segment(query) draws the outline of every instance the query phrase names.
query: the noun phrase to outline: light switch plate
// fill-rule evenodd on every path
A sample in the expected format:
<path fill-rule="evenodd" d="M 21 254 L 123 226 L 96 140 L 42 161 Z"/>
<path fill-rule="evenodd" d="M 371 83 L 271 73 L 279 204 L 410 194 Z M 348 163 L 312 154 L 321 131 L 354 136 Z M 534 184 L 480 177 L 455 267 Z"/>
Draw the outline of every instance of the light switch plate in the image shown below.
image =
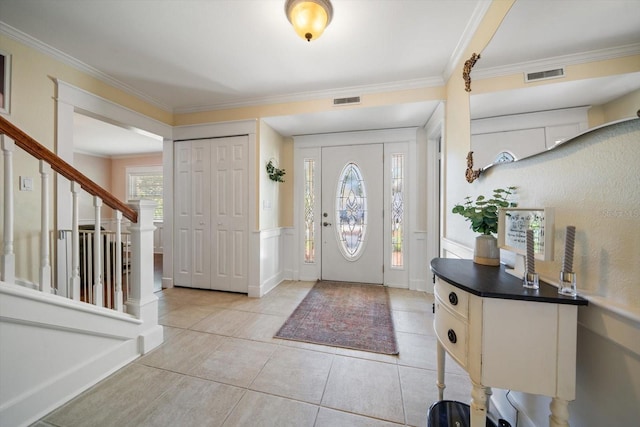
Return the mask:
<path fill-rule="evenodd" d="M 20 176 L 20 191 L 33 191 L 33 178 L 31 177 L 26 177 Z"/>

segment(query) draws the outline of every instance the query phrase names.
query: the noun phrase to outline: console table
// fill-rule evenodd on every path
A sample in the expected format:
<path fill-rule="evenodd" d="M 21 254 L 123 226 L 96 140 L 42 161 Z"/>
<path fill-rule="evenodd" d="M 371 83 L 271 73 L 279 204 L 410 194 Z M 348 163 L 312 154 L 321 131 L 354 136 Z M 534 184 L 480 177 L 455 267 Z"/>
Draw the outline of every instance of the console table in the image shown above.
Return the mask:
<path fill-rule="evenodd" d="M 471 395 L 471 427 L 484 427 L 491 386 L 552 397 L 549 421 L 551 427 L 568 426 L 568 402 L 575 399 L 577 306 L 589 304 L 585 298 L 559 295 L 556 287 L 542 281 L 538 290 L 524 288 L 520 279 L 506 272 L 503 266 L 498 267 L 479 265 L 470 260 L 436 258 L 431 261 L 431 270 L 436 275 L 434 328 L 437 336 L 437 385 L 439 389 L 439 400 L 443 400 L 444 389 L 445 350 L 469 374 L 473 387 Z"/>

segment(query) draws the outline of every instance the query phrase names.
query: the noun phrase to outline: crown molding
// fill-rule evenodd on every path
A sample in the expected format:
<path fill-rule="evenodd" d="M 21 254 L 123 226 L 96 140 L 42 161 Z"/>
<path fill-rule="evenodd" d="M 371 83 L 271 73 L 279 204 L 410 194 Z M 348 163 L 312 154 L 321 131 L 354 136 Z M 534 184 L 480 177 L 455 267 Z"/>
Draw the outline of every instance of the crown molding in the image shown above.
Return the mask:
<path fill-rule="evenodd" d="M 182 114 L 221 110 L 246 107 L 308 101 L 323 99 L 331 99 L 341 97 L 360 96 L 369 94 L 436 87 L 444 85 L 443 79 L 439 77 L 427 78 L 390 82 L 381 84 L 355 86 L 318 91 L 314 91 L 247 99 L 233 102 L 229 102 L 189 107 L 175 108 L 173 113 Z"/>
<path fill-rule="evenodd" d="M 484 79 L 516 74 L 527 72 L 533 72 L 562 67 L 569 65 L 575 65 L 593 62 L 613 59 L 640 54 L 640 43 L 636 43 L 628 45 L 585 52 L 548 58 L 542 60 L 530 61 L 482 69 L 477 67 L 473 69 L 473 75 L 474 79 Z"/>
<path fill-rule="evenodd" d="M 109 85 L 132 95 L 152 105 L 165 111 L 171 112 L 171 108 L 168 106 L 128 85 L 125 84 L 103 72 L 86 64 L 67 54 L 31 36 L 0 21 L 0 33 L 5 35 L 40 52 L 76 69 Z"/>
<path fill-rule="evenodd" d="M 443 72 L 442 77 L 444 81 L 448 81 L 454 70 L 456 65 L 460 62 L 463 55 L 470 43 L 492 2 L 487 0 L 483 0 L 478 2 L 466 27 L 447 64 Z"/>

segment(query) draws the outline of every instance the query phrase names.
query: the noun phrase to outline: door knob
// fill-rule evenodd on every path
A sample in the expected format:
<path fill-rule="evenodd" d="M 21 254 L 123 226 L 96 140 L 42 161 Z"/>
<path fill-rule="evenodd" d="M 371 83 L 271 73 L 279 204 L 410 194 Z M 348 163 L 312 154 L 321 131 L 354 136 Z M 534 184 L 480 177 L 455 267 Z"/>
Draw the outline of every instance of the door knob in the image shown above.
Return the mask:
<path fill-rule="evenodd" d="M 331 223 L 325 221 L 324 223 L 323 221 L 323 226 L 324 226 L 326 227 L 331 225 Z"/>

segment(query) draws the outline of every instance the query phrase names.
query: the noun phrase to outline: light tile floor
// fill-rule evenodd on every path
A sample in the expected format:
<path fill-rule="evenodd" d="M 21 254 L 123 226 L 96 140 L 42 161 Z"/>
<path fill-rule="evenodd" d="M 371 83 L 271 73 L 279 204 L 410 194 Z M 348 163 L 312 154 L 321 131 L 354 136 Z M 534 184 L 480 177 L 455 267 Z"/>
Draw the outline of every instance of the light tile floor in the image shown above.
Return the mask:
<path fill-rule="evenodd" d="M 166 289 L 158 293 L 160 321 L 165 327 L 165 342 L 158 348 L 125 367 L 36 423 L 37 427 L 54 426 L 226 426 L 365 427 L 426 426 L 427 409 L 437 398 L 435 337 L 433 331 L 432 296 L 424 293 L 390 288 L 389 292 L 400 355 L 392 356 L 277 339 L 272 337 L 312 287 L 312 282 L 284 282 L 263 298 L 255 299 L 236 294 L 181 288 Z M 445 398 L 468 402 L 471 386 L 467 375 L 448 357 Z"/>

